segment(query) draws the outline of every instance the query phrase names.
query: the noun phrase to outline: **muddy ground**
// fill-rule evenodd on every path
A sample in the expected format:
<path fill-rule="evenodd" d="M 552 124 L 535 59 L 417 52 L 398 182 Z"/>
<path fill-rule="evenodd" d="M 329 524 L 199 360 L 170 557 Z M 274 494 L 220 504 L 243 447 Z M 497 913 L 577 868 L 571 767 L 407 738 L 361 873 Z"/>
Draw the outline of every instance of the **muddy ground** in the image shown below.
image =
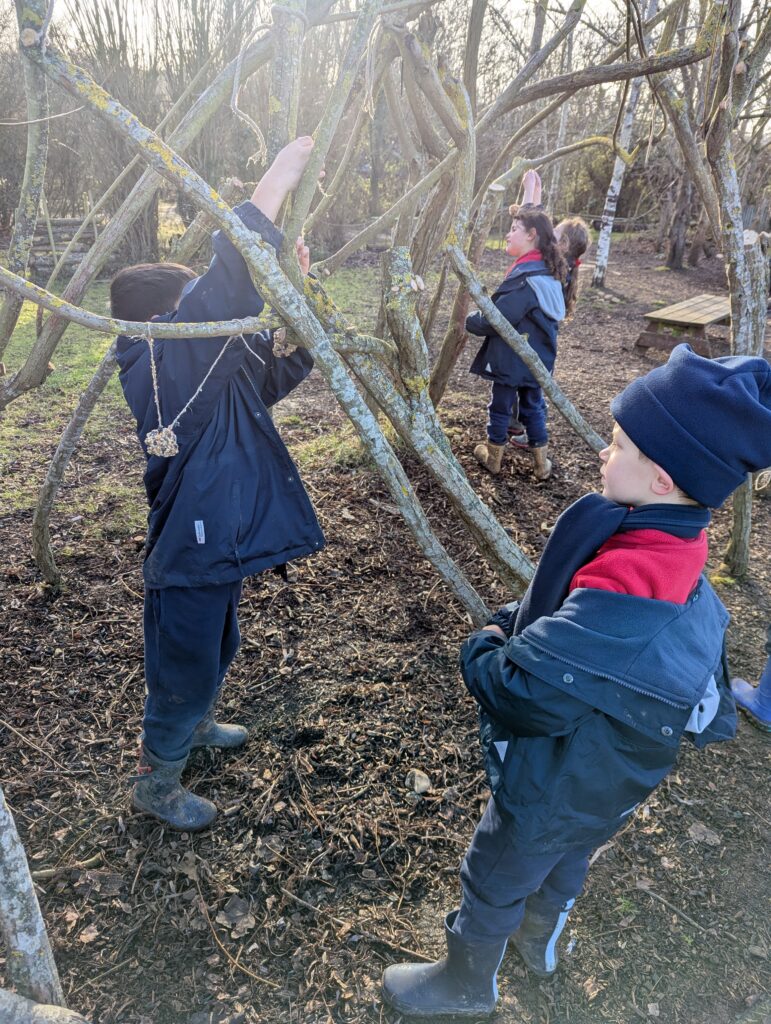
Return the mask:
<path fill-rule="evenodd" d="M 21 509 L 0 519 L 3 556 L 0 707 L 2 782 L 28 853 L 69 1003 L 97 1024 L 306 1024 L 398 1022 L 378 1001 L 379 977 L 388 962 L 441 950 L 442 916 L 458 902 L 458 865 L 486 799 L 473 709 L 455 670 L 457 651 L 470 623 L 416 549 L 381 482 L 363 460 L 317 375 L 276 412 L 291 451 L 326 445 L 327 456 L 302 471 L 329 542 L 321 555 L 294 565 L 289 585 L 273 574 L 246 582 L 241 614 L 243 644 L 226 690 L 226 714 L 252 728 L 248 747 L 237 753 L 198 752 L 190 762 L 189 784 L 221 808 L 215 828 L 201 836 L 175 835 L 128 809 L 128 779 L 135 767 L 142 698 L 140 541 L 116 508 L 126 484 L 141 503 L 141 461 L 127 413 L 83 448 L 64 486 L 53 529 L 68 587 L 56 598 L 42 586 L 30 556 L 30 511 Z M 566 930 L 559 975 L 546 983 L 528 975 L 511 951 L 501 967 L 498 1019 L 507 1022 L 710 1024 L 769 1019 L 769 740 L 742 721 L 736 742 L 681 753 L 677 769 L 597 858 Z M 706 291 L 726 291 L 718 258 L 684 274 L 661 271 L 660 258 L 642 241 L 617 243 L 606 292 L 585 288 L 576 318 L 562 332 L 557 378 L 599 431 L 609 435 L 609 398 L 659 358 L 632 349 L 647 308 Z M 551 421 L 556 472 L 546 485 L 533 482 L 524 456 L 510 453 L 502 477 L 493 481 L 470 458 L 483 433 L 486 386 L 464 373 L 473 352 L 467 352 L 442 410 L 445 426 L 471 480 L 527 553 L 536 559 L 561 508 L 597 485 L 597 461 L 556 414 Z M 716 585 L 732 616 L 728 650 L 734 671 L 754 680 L 762 669 L 764 626 L 771 617 L 771 501 L 756 502 L 751 575 Z M 508 598 L 479 561 L 437 490 L 406 461 L 439 533 L 492 606 Z M 6 463 L 11 486 L 38 476 L 50 446 L 29 429 L 29 445 Z M 88 532 L 81 510 L 97 481 L 115 481 L 99 504 L 100 534 Z M 716 571 L 731 518 L 725 510 L 714 516 L 709 570 Z M 420 798 L 404 782 L 413 767 L 428 773 L 433 789 Z M 486 271 L 491 284 L 501 275 L 502 260 L 491 254 Z"/>

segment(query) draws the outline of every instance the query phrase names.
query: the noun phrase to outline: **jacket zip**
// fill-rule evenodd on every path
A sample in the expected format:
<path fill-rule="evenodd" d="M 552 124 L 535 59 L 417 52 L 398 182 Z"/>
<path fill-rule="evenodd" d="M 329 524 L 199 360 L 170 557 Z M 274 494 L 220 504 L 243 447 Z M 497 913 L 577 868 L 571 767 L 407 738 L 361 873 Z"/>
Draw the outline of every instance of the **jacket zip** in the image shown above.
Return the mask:
<path fill-rule="evenodd" d="M 548 656 L 582 672 L 587 672 L 600 678 L 608 680 L 644 696 L 657 700 L 678 710 L 688 710 L 688 704 L 682 705 L 666 698 L 659 696 L 619 678 L 576 663 L 549 650 L 539 644 L 528 636 L 528 642 Z"/>

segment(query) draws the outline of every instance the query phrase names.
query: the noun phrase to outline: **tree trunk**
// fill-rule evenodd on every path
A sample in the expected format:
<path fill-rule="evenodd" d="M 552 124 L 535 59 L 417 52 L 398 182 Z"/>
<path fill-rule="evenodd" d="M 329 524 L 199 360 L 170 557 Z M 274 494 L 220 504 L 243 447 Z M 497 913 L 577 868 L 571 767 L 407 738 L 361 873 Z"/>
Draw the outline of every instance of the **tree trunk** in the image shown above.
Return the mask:
<path fill-rule="evenodd" d="M 43 1003 L 64 1006 L 64 997 L 24 850 L 18 835 L 13 817 L 0 786 L 0 929 L 6 952 L 6 970 L 9 979 L 24 997 Z"/>
<path fill-rule="evenodd" d="M 47 82 L 45 73 L 22 55 L 22 69 L 24 78 L 28 124 L 26 157 L 20 197 L 15 213 L 14 224 L 6 264 L 9 270 L 21 276 L 26 274 L 44 181 L 48 146 L 49 122 L 48 117 L 49 107 Z M 22 306 L 21 300 L 13 293 L 7 292 L 0 306 L 0 359 L 5 351 L 15 328 Z M 39 27 L 45 14 L 46 5 L 37 0 L 22 10 L 19 4 L 19 31 L 34 30 L 35 26 Z"/>
<path fill-rule="evenodd" d="M 303 40 L 306 22 L 306 0 L 283 0 L 282 4 L 273 6 L 272 14 L 276 39 L 276 48 L 271 67 L 271 78 L 269 102 L 269 121 L 267 137 L 267 164 L 271 164 L 277 154 L 297 132 L 300 73 Z"/>
<path fill-rule="evenodd" d="M 4 1024 L 89 1024 L 86 1018 L 75 1012 L 62 1007 L 37 1003 L 0 988 L 0 1021 Z"/>
<path fill-rule="evenodd" d="M 619 197 L 627 165 L 621 157 L 616 156 L 611 181 L 607 192 L 602 216 L 594 270 L 591 283 L 593 287 L 603 287 L 607 270 L 613 225 Z M 629 150 L 636 110 L 642 85 L 642 79 L 637 78 L 631 84 L 628 100 L 618 138 L 619 146 L 625 151 Z M 648 18 L 654 14 L 657 0 L 651 0 L 648 10 Z"/>
<path fill-rule="evenodd" d="M 681 177 L 669 232 L 668 247 L 666 264 L 670 269 L 679 270 L 683 269 L 683 261 L 685 250 L 686 239 L 690 218 L 692 187 L 686 170 Z"/>

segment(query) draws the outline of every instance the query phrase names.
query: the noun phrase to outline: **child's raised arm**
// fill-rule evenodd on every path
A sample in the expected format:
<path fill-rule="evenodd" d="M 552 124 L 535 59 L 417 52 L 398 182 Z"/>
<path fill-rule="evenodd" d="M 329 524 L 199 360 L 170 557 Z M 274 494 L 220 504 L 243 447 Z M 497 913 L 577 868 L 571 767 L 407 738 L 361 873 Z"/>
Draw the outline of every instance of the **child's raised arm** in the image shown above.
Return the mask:
<path fill-rule="evenodd" d="M 292 141 L 280 151 L 254 190 L 250 201 L 274 223 L 278 215 L 282 205 L 288 194 L 297 188 L 314 146 L 314 139 L 309 136 L 302 136 Z"/>
<path fill-rule="evenodd" d="M 531 205 L 540 206 L 542 201 L 542 184 L 540 176 L 535 170 L 531 169 L 524 172 L 522 181 L 523 191 L 523 205 Z"/>

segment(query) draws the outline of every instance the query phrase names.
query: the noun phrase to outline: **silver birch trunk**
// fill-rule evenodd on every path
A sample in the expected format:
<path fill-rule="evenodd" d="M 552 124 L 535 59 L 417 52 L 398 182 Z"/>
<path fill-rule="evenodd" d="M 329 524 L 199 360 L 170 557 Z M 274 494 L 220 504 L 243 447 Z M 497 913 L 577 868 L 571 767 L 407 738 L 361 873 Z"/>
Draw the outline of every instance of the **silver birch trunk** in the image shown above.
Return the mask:
<path fill-rule="evenodd" d="M 63 993 L 23 846 L 17 832 L 14 820 L 0 786 L 0 932 L 6 952 L 6 970 L 9 979 L 22 996 L 38 1002 L 60 1006 L 64 1005 Z"/>
<path fill-rule="evenodd" d="M 614 219 L 627 164 L 621 156 L 616 156 L 611 180 L 606 196 L 597 245 L 595 266 L 591 283 L 593 287 L 603 287 L 608 265 Z M 623 151 L 628 152 L 631 139 L 633 126 L 643 80 L 638 78 L 632 81 L 622 124 L 619 131 L 618 142 Z M 649 0 L 646 16 L 647 22 L 655 15 L 658 0 Z"/>
<path fill-rule="evenodd" d="M 611 180 L 606 197 L 601 220 L 601 225 L 597 244 L 596 261 L 591 283 L 593 287 L 603 287 L 608 264 L 613 226 L 619 197 L 627 165 L 623 158 L 616 156 Z M 634 119 L 642 85 L 642 79 L 634 79 L 631 85 L 629 97 L 619 135 L 619 143 L 622 149 L 628 150 L 631 138 Z"/>
<path fill-rule="evenodd" d="M 9 269 L 20 276 L 25 276 L 32 246 L 44 181 L 48 146 L 49 124 L 48 117 L 49 109 L 47 79 L 44 73 L 22 57 L 28 125 L 25 165 L 19 202 L 15 212 L 13 229 L 6 262 Z M 15 293 L 6 293 L 0 306 L 0 359 L 5 351 L 15 328 L 23 304 Z M 38 30 L 45 16 L 46 4 L 40 0 L 31 0 L 19 14 L 19 32 Z"/>

